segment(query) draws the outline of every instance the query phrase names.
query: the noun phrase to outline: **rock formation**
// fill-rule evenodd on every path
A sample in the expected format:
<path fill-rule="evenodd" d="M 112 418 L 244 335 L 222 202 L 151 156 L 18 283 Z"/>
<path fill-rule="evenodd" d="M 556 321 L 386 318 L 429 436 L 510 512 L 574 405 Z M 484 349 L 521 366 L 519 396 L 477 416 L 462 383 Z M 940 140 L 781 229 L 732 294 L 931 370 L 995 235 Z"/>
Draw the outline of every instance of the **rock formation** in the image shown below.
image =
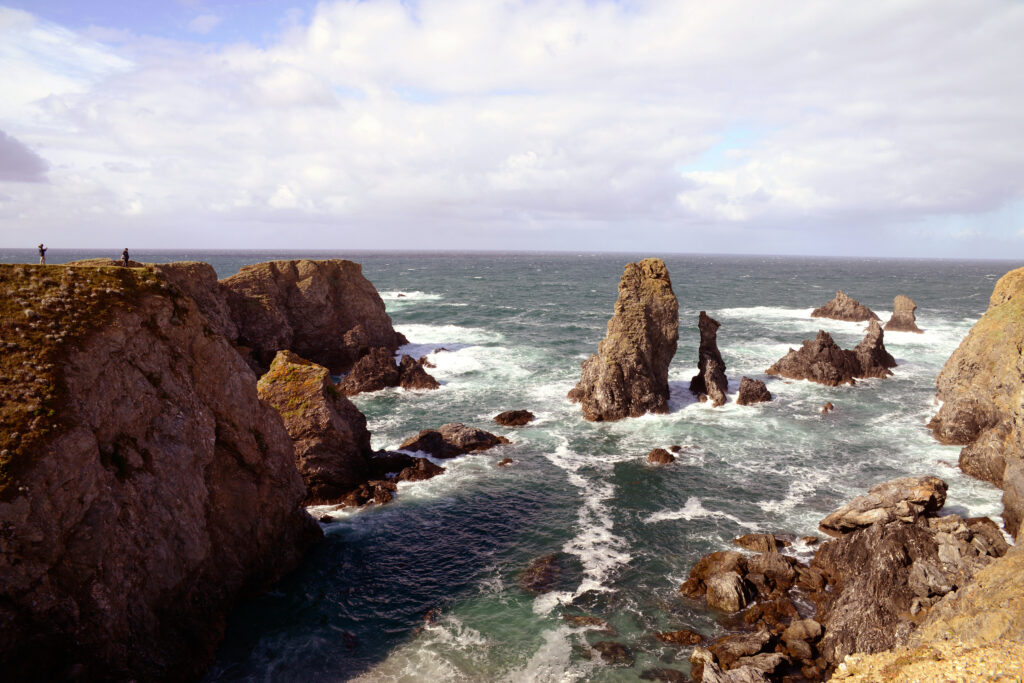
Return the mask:
<path fill-rule="evenodd" d="M 903 295 L 897 295 L 894 300 L 894 306 L 893 313 L 889 320 L 885 325 L 884 329 L 887 331 L 901 331 L 919 333 L 924 333 L 917 325 L 914 312 L 917 307 L 913 300 Z"/>
<path fill-rule="evenodd" d="M 636 263 L 627 264 L 619 285 L 614 314 L 608 323 L 606 337 L 599 343 L 598 352 L 582 363 L 582 379 L 567 395 L 572 401 L 581 403 L 584 417 L 592 421 L 616 420 L 627 417 L 637 417 L 647 413 L 664 413 L 668 411 L 668 367 L 675 353 L 678 336 L 678 302 L 673 292 L 667 267 L 661 259 L 649 258 Z"/>
<path fill-rule="evenodd" d="M 440 388 L 440 383 L 424 369 L 428 366 L 432 367 L 425 356 L 415 359 L 408 355 L 402 355 L 399 365 L 399 386 L 407 390 L 432 390 Z"/>
<path fill-rule="evenodd" d="M 326 368 L 306 360 L 289 351 L 279 351 L 268 371 L 258 382 L 259 397 L 278 411 L 294 444 L 296 465 L 308 489 L 305 504 L 333 502 L 367 481 L 369 473 L 368 458 L 372 452 L 365 417 L 335 386 Z"/>
<path fill-rule="evenodd" d="M 382 300 L 374 287 L 363 275 L 359 264 L 344 260 L 304 261 L 275 261 L 243 267 L 237 274 L 221 281 L 238 333 L 238 343 L 251 349 L 253 362 L 265 371 L 278 350 L 287 349 L 328 368 L 333 375 L 347 372 L 355 362 L 373 349 L 382 347 L 392 352 L 408 341 L 393 329 Z"/>
<path fill-rule="evenodd" d="M 511 443 L 508 439 L 459 423 L 448 423 L 435 430 L 422 430 L 417 435 L 406 440 L 400 445 L 398 449 L 427 453 L 437 458 L 447 459 L 472 452 L 485 450 L 501 444 Z"/>
<path fill-rule="evenodd" d="M 883 341 L 884 333 L 877 321 L 871 321 L 866 337 L 852 350 L 841 349 L 826 331 L 820 330 L 815 340 L 805 340 L 800 350 L 790 349 L 787 354 L 765 372 L 770 375 L 776 375 L 794 379 L 805 379 L 830 386 L 836 386 L 843 383 L 854 384 L 856 379 L 870 377 L 887 377 L 893 375 L 889 369 L 896 366 L 895 360 L 885 349 Z"/>
<path fill-rule="evenodd" d="M 698 374 L 693 377 L 690 384 L 690 391 L 699 395 L 703 394 L 708 396 L 713 406 L 718 407 L 725 405 L 728 382 L 725 373 L 726 366 L 717 346 L 717 329 L 721 326 L 718 322 L 708 316 L 705 311 L 700 311 L 698 326 L 701 338 L 699 348 Z"/>
<path fill-rule="evenodd" d="M 0 654 L 5 677 L 14 680 L 154 680 L 196 678 L 211 661 L 228 612 L 239 596 L 261 589 L 295 567 L 307 548 L 321 533 L 300 505 L 305 489 L 294 465 L 292 444 L 278 413 L 258 400 L 255 375 L 192 299 L 151 269 L 0 265 L 0 336 L 3 342 L 0 418 Z"/>
<path fill-rule="evenodd" d="M 912 523 L 923 515 L 935 513 L 943 507 L 946 497 L 947 486 L 945 482 L 933 476 L 903 478 L 881 483 L 871 488 L 866 495 L 856 498 L 821 521 L 818 528 L 834 537 L 877 523 L 886 523 L 896 520 Z"/>
<path fill-rule="evenodd" d="M 845 321 L 856 322 L 875 320 L 879 320 L 878 316 L 868 308 L 839 290 L 833 300 L 821 307 L 814 309 L 810 317 L 823 318 L 828 318 Z"/>
<path fill-rule="evenodd" d="M 403 355 L 400 364 L 395 363 L 394 354 L 386 348 L 376 348 L 371 350 L 354 364 L 351 370 L 339 383 L 339 389 L 347 396 L 376 391 L 386 388 L 400 386 L 408 390 L 437 389 L 440 385 L 423 367 L 426 361 L 425 357 L 418 360 L 413 359 L 407 355 Z"/>
<path fill-rule="evenodd" d="M 510 410 L 501 413 L 493 418 L 496 423 L 505 426 L 522 426 L 532 422 L 535 418 L 534 414 L 525 410 Z"/>
<path fill-rule="evenodd" d="M 740 405 L 749 405 L 764 402 L 770 402 L 772 399 L 771 394 L 763 381 L 749 378 L 744 376 L 741 380 L 736 401 Z"/>
<path fill-rule="evenodd" d="M 937 378 L 937 398 L 944 403 L 929 425 L 940 442 L 965 446 L 960 453 L 960 468 L 968 474 L 991 482 L 1004 489 L 1004 524 L 1015 538 L 1021 537 L 1021 522 L 1024 514 L 1024 376 L 1024 267 L 1007 273 L 996 284 L 987 310 L 948 360 Z"/>
<path fill-rule="evenodd" d="M 669 452 L 664 449 L 656 448 L 650 451 L 647 456 L 647 461 L 653 464 L 662 465 L 672 464 L 675 461 L 675 457 Z"/>

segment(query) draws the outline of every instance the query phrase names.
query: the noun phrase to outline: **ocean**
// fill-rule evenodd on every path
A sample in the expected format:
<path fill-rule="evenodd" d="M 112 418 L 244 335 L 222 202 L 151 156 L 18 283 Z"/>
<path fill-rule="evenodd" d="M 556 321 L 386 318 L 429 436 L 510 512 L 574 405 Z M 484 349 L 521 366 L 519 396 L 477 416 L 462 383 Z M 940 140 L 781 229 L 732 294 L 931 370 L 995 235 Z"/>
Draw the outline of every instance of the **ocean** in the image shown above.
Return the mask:
<path fill-rule="evenodd" d="M 957 470 L 958 448 L 937 444 L 924 425 L 937 412 L 934 377 L 983 311 L 996 280 L 1018 262 L 635 254 L 447 254 L 439 253 L 137 252 L 140 261 L 205 260 L 226 278 L 244 264 L 278 258 L 351 258 L 381 293 L 397 329 L 411 340 L 404 353 L 429 356 L 442 389 L 430 392 L 383 391 L 353 398 L 368 419 L 375 448 L 393 448 L 419 430 L 459 421 L 509 437 L 511 445 L 442 463 L 449 472 L 426 482 L 402 483 L 392 504 L 337 513 L 323 528 L 326 537 L 299 569 L 269 592 L 242 604 L 229 618 L 226 638 L 206 681 L 630 681 L 651 667 L 688 671 L 689 648 L 657 642 L 653 632 L 688 628 L 712 638 L 727 631 L 715 616 L 676 593 L 696 559 L 710 551 L 734 548 L 730 539 L 752 531 L 814 536 L 819 519 L 877 482 L 908 475 L 936 474 L 950 485 L 946 510 L 998 518 L 1000 491 Z M 680 339 L 670 371 L 670 414 L 590 424 L 565 397 L 580 377 L 580 363 L 596 349 L 612 311 L 623 266 L 647 255 L 665 258 L 680 305 Z M 923 334 L 885 333 L 885 345 L 898 362 L 894 376 L 835 388 L 765 376 L 768 366 L 823 328 L 845 349 L 861 341 L 866 324 L 809 318 L 811 309 L 829 301 L 840 288 L 887 320 L 897 293 L 912 297 Z M 687 388 L 697 366 L 698 314 L 702 309 L 722 324 L 717 336 L 729 379 L 730 403 L 718 409 L 696 401 Z M 516 578 L 533 559 L 556 552 L 563 570 L 554 591 L 537 597 L 520 589 Z M 775 399 L 766 405 L 739 406 L 732 402 L 743 375 L 764 380 Z M 602 639 L 624 644 L 634 653 L 632 667 L 609 667 L 588 646 Z M 508 409 L 530 409 L 538 419 L 525 427 L 501 428 L 491 417 Z M 614 635 L 573 627 L 561 615 L 591 615 L 610 622 Z M 650 466 L 644 457 L 652 448 L 683 447 L 673 465 Z M 52 250 L 47 261 L 58 262 L 110 253 Z M 33 250 L 0 251 L 0 262 L 35 260 Z M 799 542 L 786 551 L 806 559 L 814 548 Z M 819 414 L 826 400 L 836 405 L 833 414 Z M 509 468 L 495 466 L 504 457 L 515 461 Z"/>

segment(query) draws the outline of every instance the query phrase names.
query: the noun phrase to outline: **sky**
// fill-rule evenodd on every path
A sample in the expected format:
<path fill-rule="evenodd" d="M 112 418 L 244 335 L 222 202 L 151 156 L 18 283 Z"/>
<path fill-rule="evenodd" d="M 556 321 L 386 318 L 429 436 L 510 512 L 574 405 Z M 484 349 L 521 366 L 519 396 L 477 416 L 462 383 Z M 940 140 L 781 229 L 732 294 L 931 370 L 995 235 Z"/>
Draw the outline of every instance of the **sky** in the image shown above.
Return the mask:
<path fill-rule="evenodd" d="M 0 1 L 0 247 L 64 247 L 625 251 L 1015 259 L 1024 253 L 1024 2 L 987 0 L 790 1 L 720 0 L 325 0 L 321 2 L 254 0 Z"/>

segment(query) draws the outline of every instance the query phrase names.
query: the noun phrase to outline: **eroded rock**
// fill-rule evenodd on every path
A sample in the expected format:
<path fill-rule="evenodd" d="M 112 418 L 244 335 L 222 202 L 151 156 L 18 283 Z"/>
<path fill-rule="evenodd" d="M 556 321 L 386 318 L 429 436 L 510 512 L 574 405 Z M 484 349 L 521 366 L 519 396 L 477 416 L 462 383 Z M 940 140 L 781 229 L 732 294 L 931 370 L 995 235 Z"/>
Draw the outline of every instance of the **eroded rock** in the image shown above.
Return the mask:
<path fill-rule="evenodd" d="M 664 449 L 656 448 L 650 451 L 647 456 L 647 461 L 653 464 L 664 465 L 670 464 L 675 461 L 675 457 L 669 452 Z"/>
<path fill-rule="evenodd" d="M 491 448 L 498 445 L 511 443 L 507 438 L 459 423 L 448 423 L 435 430 L 423 430 L 417 435 L 406 440 L 398 447 L 402 450 L 415 451 L 427 453 L 435 457 L 445 459 Z"/>
<path fill-rule="evenodd" d="M 879 320 L 878 316 L 867 307 L 847 295 L 840 289 L 832 300 L 823 306 L 812 310 L 811 317 L 819 318 L 829 318 L 839 320 L 855 322 L 874 320 Z"/>
<path fill-rule="evenodd" d="M 701 311 L 699 315 L 698 327 L 700 334 L 700 340 L 698 366 L 698 374 L 693 377 L 690 384 L 690 392 L 699 395 L 704 394 L 708 396 L 713 406 L 719 407 L 725 404 L 728 382 L 725 373 L 726 366 L 717 346 L 717 333 L 720 323 L 708 316 L 705 311 Z"/>
<path fill-rule="evenodd" d="M 894 520 L 913 522 L 923 515 L 937 512 L 944 504 L 948 487 L 944 481 L 934 476 L 902 478 L 881 483 L 871 488 L 867 494 L 856 498 L 821 521 L 819 527 L 823 532 L 836 536 L 877 523 L 884 523 Z"/>
<path fill-rule="evenodd" d="M 894 300 L 893 314 L 885 325 L 885 331 L 899 331 L 919 333 L 924 333 L 917 325 L 914 312 L 917 307 L 913 300 L 903 295 L 897 295 Z"/>
<path fill-rule="evenodd" d="M 830 386 L 837 386 L 845 383 L 853 385 L 858 378 L 891 376 L 890 368 L 896 365 L 895 360 L 884 350 L 883 331 L 876 321 L 871 321 L 866 337 L 852 350 L 841 349 L 826 331 L 819 331 L 814 340 L 805 340 L 799 350 L 790 349 L 786 355 L 765 372 L 770 375 L 776 375 L 794 379 L 805 379 Z"/>
<path fill-rule="evenodd" d="M 493 418 L 496 423 L 505 426 L 522 426 L 532 422 L 535 418 L 534 414 L 526 410 L 510 410 L 501 413 Z"/>
<path fill-rule="evenodd" d="M 763 402 L 770 402 L 772 398 L 771 394 L 763 381 L 743 376 L 741 380 L 736 401 L 740 405 L 750 405 Z"/>

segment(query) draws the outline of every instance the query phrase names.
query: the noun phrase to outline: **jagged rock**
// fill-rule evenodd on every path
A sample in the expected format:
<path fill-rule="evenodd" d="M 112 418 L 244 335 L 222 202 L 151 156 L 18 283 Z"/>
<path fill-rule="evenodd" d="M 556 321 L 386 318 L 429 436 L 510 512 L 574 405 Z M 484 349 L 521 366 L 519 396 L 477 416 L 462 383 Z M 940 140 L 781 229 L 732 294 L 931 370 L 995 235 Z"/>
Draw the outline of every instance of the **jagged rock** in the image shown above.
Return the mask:
<path fill-rule="evenodd" d="M 551 591 L 561 575 L 561 568 L 557 554 L 549 554 L 537 558 L 531 562 L 521 574 L 518 581 L 521 588 L 531 593 L 540 594 Z"/>
<path fill-rule="evenodd" d="M 900 478 L 882 483 L 870 488 L 868 494 L 856 498 L 821 521 L 818 528 L 835 537 L 876 523 L 884 523 L 894 520 L 913 522 L 923 515 L 937 512 L 944 504 L 948 487 L 944 481 L 934 476 Z"/>
<path fill-rule="evenodd" d="M 385 388 L 401 386 L 406 389 L 438 389 L 440 384 L 423 369 L 425 358 L 415 360 L 406 354 L 402 356 L 400 365 L 396 365 L 393 354 L 387 348 L 377 348 L 371 350 L 354 364 L 351 370 L 339 383 L 339 387 L 345 395 L 350 396 L 361 393 L 377 391 Z"/>
<path fill-rule="evenodd" d="M 879 317 L 868 308 L 839 290 L 833 300 L 823 306 L 812 310 L 811 317 L 819 318 L 829 318 L 839 320 L 855 322 L 874 320 L 878 321 Z"/>
<path fill-rule="evenodd" d="M 760 671 L 751 667 L 743 667 L 724 672 L 716 662 L 714 656 L 710 650 L 700 647 L 696 647 L 690 657 L 691 671 L 694 680 L 704 683 L 768 683 L 769 679 Z"/>
<path fill-rule="evenodd" d="M 766 629 L 753 632 L 732 634 L 717 639 L 706 648 L 715 656 L 717 661 L 723 668 L 730 669 L 741 658 L 757 655 L 769 647 L 773 637 Z"/>
<path fill-rule="evenodd" d="M 334 374 L 347 373 L 355 362 L 375 348 L 383 348 L 393 352 L 408 341 L 393 329 L 382 300 L 374 287 L 363 275 L 360 264 L 338 259 L 320 261 L 304 260 L 276 261 L 245 266 L 235 275 L 220 281 L 238 331 L 238 343 L 252 349 L 252 360 L 259 367 L 266 369 L 278 350 L 287 349 L 326 367 Z"/>
<path fill-rule="evenodd" d="M 690 391 L 698 395 L 704 394 L 708 396 L 716 408 L 725 405 L 728 382 L 725 373 L 726 366 L 717 346 L 717 329 L 721 326 L 718 322 L 708 316 L 705 311 L 700 311 L 698 325 L 701 339 L 699 349 L 698 374 L 693 377 L 690 384 Z"/>
<path fill-rule="evenodd" d="M 744 608 L 748 602 L 747 589 L 741 576 L 734 571 L 716 573 L 706 580 L 706 599 L 708 607 L 729 613 L 736 612 Z"/>
<path fill-rule="evenodd" d="M 772 400 L 771 394 L 763 381 L 743 376 L 741 380 L 736 401 L 740 405 L 749 405 L 764 402 L 768 402 Z"/>
<path fill-rule="evenodd" d="M 612 641 L 600 641 L 591 645 L 592 649 L 600 654 L 602 659 L 610 664 L 627 666 L 632 664 L 633 660 L 633 655 L 629 648 L 622 644 Z"/>
<path fill-rule="evenodd" d="M 823 632 L 821 624 L 812 619 L 803 619 L 792 622 L 782 634 L 782 639 L 786 642 L 796 640 L 810 642 L 817 642 L 820 638 Z"/>
<path fill-rule="evenodd" d="M 212 330 L 233 342 L 237 339 L 238 331 L 226 299 L 226 294 L 219 282 L 214 268 L 209 264 L 201 262 L 176 262 L 164 264 L 156 264 L 151 267 L 182 292 L 193 299 L 209 322 Z"/>
<path fill-rule="evenodd" d="M 647 461 L 653 464 L 664 465 L 673 463 L 676 459 L 672 454 L 665 450 L 660 448 L 656 448 L 651 450 L 647 456 Z"/>
<path fill-rule="evenodd" d="M 733 543 L 740 546 L 758 553 L 777 553 L 779 546 L 785 547 L 790 544 L 786 541 L 779 539 L 774 534 L 760 534 L 752 533 L 733 539 Z"/>
<path fill-rule="evenodd" d="M 704 595 L 706 591 L 706 583 L 713 575 L 725 572 L 735 572 L 741 575 L 746 572 L 746 558 L 742 553 L 735 551 L 716 551 L 700 558 L 691 570 L 688 578 L 679 589 L 684 595 L 694 598 L 698 598 Z"/>
<path fill-rule="evenodd" d="M 415 462 L 411 465 L 400 470 L 395 477 L 394 481 L 406 481 L 410 482 L 423 481 L 434 477 L 445 472 L 445 468 L 436 465 L 425 458 L 414 458 Z"/>
<path fill-rule="evenodd" d="M 821 414 L 827 414 L 834 411 L 835 407 L 831 402 L 826 402 L 820 410 Z"/>
<path fill-rule="evenodd" d="M 344 507 L 360 507 L 372 504 L 382 505 L 391 501 L 394 493 L 397 489 L 396 481 L 386 480 L 370 480 L 359 485 L 336 501 Z"/>
<path fill-rule="evenodd" d="M 661 642 L 679 645 L 698 645 L 702 643 L 704 639 L 699 633 L 686 629 L 667 632 L 655 632 L 655 638 Z"/>
<path fill-rule="evenodd" d="M 893 313 L 889 320 L 885 325 L 884 329 L 887 331 L 901 331 L 919 333 L 924 333 L 917 325 L 914 312 L 917 307 L 913 300 L 903 295 L 897 295 L 894 300 L 894 306 Z"/>
<path fill-rule="evenodd" d="M 326 368 L 301 358 L 292 352 L 285 350 L 278 352 L 268 371 L 257 383 L 259 397 L 278 411 L 294 444 L 296 465 L 307 487 L 306 504 L 332 502 L 368 480 L 369 467 L 367 459 L 372 452 L 365 417 L 335 386 Z"/>
<path fill-rule="evenodd" d="M 522 426 L 531 422 L 535 419 L 534 413 L 524 410 L 510 410 L 501 413 L 493 418 L 496 423 L 505 426 Z"/>
<path fill-rule="evenodd" d="M 828 333 L 822 330 L 814 340 L 805 340 L 800 350 L 790 349 L 786 355 L 765 372 L 770 375 L 778 375 L 793 379 L 805 379 L 830 386 L 836 386 L 843 383 L 854 384 L 856 378 L 875 377 L 886 377 L 892 374 L 889 368 L 896 366 L 895 360 L 884 350 L 883 331 L 876 321 L 871 321 L 866 337 L 852 350 L 843 350 L 836 344 Z"/>
<path fill-rule="evenodd" d="M 458 423 L 448 423 L 435 430 L 423 430 L 414 437 L 409 438 L 398 447 L 402 450 L 417 451 L 427 453 L 435 457 L 445 459 L 491 448 L 497 445 L 510 443 L 509 439 Z"/>
<path fill-rule="evenodd" d="M 427 363 L 426 357 L 415 359 L 407 355 L 402 355 L 399 366 L 400 378 L 399 385 L 406 390 L 434 390 L 440 388 L 440 383 L 425 370 Z"/>
<path fill-rule="evenodd" d="M 668 367 L 675 353 L 678 336 L 678 302 L 673 292 L 668 271 L 662 259 L 649 258 L 637 263 L 628 263 L 619 285 L 614 315 L 609 321 L 605 338 L 599 343 L 598 352 L 582 363 L 582 380 L 567 394 L 570 400 L 581 403 L 584 417 L 592 421 L 614 420 L 668 411 Z"/>

